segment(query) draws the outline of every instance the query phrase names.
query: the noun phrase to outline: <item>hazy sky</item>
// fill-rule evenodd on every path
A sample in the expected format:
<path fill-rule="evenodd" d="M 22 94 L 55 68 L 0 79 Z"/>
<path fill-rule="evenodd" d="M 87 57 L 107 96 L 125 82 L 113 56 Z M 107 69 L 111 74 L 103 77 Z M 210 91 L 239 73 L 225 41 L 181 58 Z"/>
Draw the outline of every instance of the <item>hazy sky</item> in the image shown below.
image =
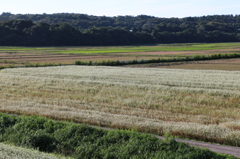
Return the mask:
<path fill-rule="evenodd" d="M 232 15 L 240 14 L 240 0 L 34 0 L 3 0 L 0 4 L 0 14 L 3 12 L 9 12 L 13 14 L 27 14 L 25 13 L 33 14 L 37 13 L 40 14 L 45 13 L 49 14 L 54 13 L 80 13 L 84 14 L 101 16 L 103 15 L 107 16 L 130 15 L 134 16 L 143 14 L 148 15 L 159 17 L 179 17 L 179 18 L 191 16 L 215 15 L 219 15 L 234 14 Z"/>

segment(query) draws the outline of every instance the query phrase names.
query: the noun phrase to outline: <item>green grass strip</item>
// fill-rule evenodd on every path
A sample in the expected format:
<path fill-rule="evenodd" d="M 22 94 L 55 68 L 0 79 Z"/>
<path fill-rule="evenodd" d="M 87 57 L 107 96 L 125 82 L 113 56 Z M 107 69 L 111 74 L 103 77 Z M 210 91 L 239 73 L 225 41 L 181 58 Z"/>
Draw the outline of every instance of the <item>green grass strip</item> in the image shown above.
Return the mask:
<path fill-rule="evenodd" d="M 191 46 L 183 47 L 172 47 L 168 46 L 170 47 L 140 47 L 122 48 L 108 48 L 90 49 L 92 48 L 86 49 L 79 49 L 73 50 L 75 49 L 65 50 L 61 50 L 51 51 L 52 53 L 67 54 L 91 54 L 108 53 L 124 53 L 141 52 L 149 52 L 166 51 L 194 51 L 207 50 L 216 49 L 220 49 L 220 47 L 195 47 Z"/>
<path fill-rule="evenodd" d="M 201 43 L 197 44 L 185 43 L 181 43 L 177 44 L 163 44 L 151 46 L 122 46 L 108 47 L 110 46 L 102 47 L 87 47 L 83 46 L 77 47 L 24 47 L 4 46 L 0 46 L 0 53 L 27 53 L 31 52 L 38 53 L 45 53 L 64 54 L 92 54 L 113 53 L 120 53 L 141 52 L 145 52 L 166 51 L 198 51 L 205 50 L 220 49 L 224 49 L 231 48 L 237 46 L 239 46 L 239 43 L 213 43 L 207 44 Z"/>

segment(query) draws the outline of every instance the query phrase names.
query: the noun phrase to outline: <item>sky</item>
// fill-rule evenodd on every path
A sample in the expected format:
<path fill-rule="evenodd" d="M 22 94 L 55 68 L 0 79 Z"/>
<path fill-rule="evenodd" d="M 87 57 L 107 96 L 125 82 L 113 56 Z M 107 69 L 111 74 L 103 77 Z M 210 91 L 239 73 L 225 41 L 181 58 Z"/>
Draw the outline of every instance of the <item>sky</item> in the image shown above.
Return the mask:
<path fill-rule="evenodd" d="M 60 13 L 76 13 L 92 15 L 99 16 L 120 16 L 131 15 L 129 16 L 146 15 L 167 18 L 175 17 L 179 18 L 188 17 L 204 16 L 209 15 L 227 15 L 231 14 L 236 15 L 240 14 L 240 5 L 239 0 L 2 0 L 0 7 L 0 14 L 4 12 L 9 12 L 13 14 L 40 14 L 47 13 L 45 14 Z"/>

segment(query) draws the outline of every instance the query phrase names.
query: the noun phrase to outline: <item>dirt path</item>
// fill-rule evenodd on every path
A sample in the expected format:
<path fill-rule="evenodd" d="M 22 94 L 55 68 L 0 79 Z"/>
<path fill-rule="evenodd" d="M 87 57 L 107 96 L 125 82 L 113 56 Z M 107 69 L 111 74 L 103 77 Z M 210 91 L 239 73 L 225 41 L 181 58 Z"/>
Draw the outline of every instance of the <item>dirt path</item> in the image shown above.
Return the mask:
<path fill-rule="evenodd" d="M 206 148 L 212 151 L 219 153 L 232 155 L 236 157 L 240 158 L 240 147 L 227 146 L 223 145 L 214 144 L 202 142 L 190 140 L 180 139 L 176 139 L 176 141 L 181 142 L 183 142 L 189 144 L 189 145 L 198 147 L 202 148 Z M 111 128 L 103 127 L 99 127 L 93 126 L 92 127 L 108 130 L 114 130 Z M 155 135 L 157 138 L 163 140 L 164 138 L 163 136 L 159 136 Z"/>
<path fill-rule="evenodd" d="M 219 153 L 227 154 L 232 155 L 236 157 L 239 157 L 240 159 L 240 147 L 227 146 L 215 144 L 208 143 L 196 141 L 180 139 L 176 139 L 176 141 L 181 142 L 183 142 L 193 146 L 197 146 L 198 147 L 210 149 L 212 151 Z M 155 136 L 158 138 L 162 140 L 165 138 L 162 136 Z"/>

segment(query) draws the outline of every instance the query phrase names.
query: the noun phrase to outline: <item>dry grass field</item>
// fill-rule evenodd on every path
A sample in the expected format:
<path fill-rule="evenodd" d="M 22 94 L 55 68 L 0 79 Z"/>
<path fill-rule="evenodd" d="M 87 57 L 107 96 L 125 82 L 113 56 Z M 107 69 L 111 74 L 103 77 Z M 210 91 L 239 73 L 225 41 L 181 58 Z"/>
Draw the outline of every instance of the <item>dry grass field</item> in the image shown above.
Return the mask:
<path fill-rule="evenodd" d="M 228 71 L 168 69 L 150 68 L 101 67 L 89 66 L 62 66 L 60 67 L 20 68 L 4 69 L 0 71 L 0 111 L 5 112 L 18 114 L 39 115 L 62 120 L 68 120 L 76 122 L 96 125 L 130 129 L 135 129 L 144 132 L 148 132 L 162 135 L 166 133 L 182 137 L 227 144 L 236 146 L 240 146 L 240 108 L 240 71 Z"/>

